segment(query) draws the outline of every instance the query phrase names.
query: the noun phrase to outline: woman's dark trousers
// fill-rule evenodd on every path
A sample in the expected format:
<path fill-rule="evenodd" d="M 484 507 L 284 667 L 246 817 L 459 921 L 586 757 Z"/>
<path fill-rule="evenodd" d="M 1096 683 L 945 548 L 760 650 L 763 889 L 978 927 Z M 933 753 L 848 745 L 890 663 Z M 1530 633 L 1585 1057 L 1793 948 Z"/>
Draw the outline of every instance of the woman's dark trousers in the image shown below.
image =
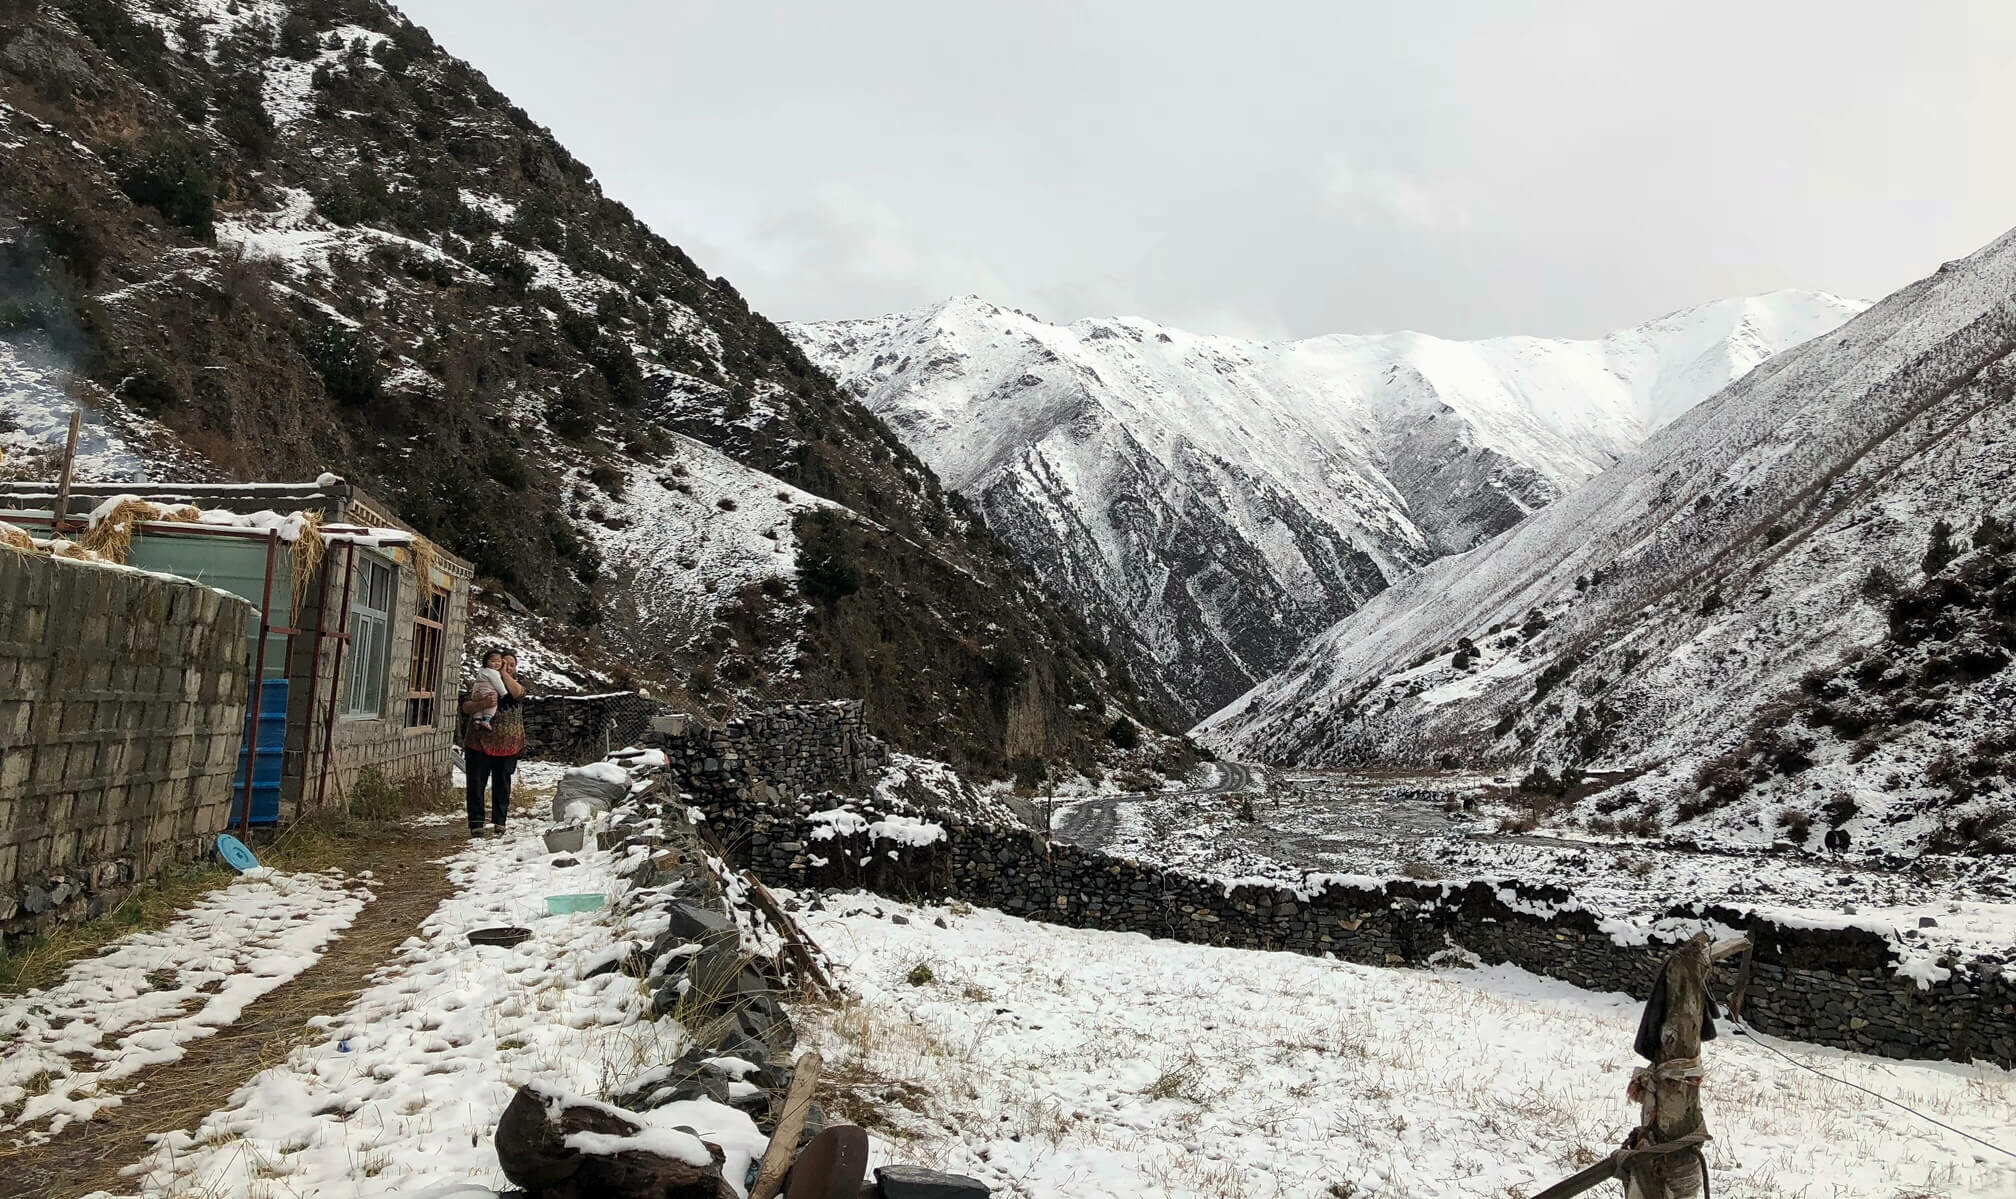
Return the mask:
<path fill-rule="evenodd" d="M 490 823 L 500 830 L 505 826 L 512 779 L 515 770 L 516 756 L 495 756 L 468 747 L 465 751 L 466 801 L 469 827 L 472 831 L 481 830 L 484 820 L 484 794 L 487 783 L 491 792 Z"/>

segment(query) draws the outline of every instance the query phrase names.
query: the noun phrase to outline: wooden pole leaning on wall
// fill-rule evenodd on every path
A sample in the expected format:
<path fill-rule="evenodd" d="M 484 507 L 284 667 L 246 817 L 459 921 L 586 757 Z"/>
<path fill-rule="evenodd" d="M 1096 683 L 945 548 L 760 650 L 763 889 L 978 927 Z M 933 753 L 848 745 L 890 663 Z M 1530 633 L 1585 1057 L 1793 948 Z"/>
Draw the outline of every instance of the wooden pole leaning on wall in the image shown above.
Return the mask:
<path fill-rule="evenodd" d="M 818 963 L 811 938 L 751 871 L 741 870 L 738 875 L 755 904 L 780 937 L 802 980 L 827 995 L 838 994 L 838 989 Z M 735 871 L 726 848 L 706 823 L 695 823 L 695 830 L 707 850 L 722 862 L 722 870 L 715 875 L 725 894 Z"/>
<path fill-rule="evenodd" d="M 1714 961 L 1748 950 L 1751 941 L 1742 937 L 1711 943 L 1705 934 L 1697 934 L 1668 955 L 1642 1017 L 1636 1047 L 1651 1063 L 1634 1071 L 1626 1094 L 1641 1104 L 1641 1124 L 1626 1139 L 1624 1146 L 1590 1167 L 1537 1193 L 1532 1199 L 1569 1199 L 1613 1179 L 1623 1180 L 1627 1199 L 1692 1199 L 1706 1190 L 1706 1162 L 1701 1148 L 1710 1139 L 1700 1104 L 1703 1070 L 1701 1041 L 1713 1036 L 1707 982 Z"/>
<path fill-rule="evenodd" d="M 69 421 L 67 438 L 57 483 L 57 492 L 52 508 L 51 539 L 60 537 L 67 510 L 73 480 L 75 463 L 81 432 L 82 410 L 73 410 Z"/>

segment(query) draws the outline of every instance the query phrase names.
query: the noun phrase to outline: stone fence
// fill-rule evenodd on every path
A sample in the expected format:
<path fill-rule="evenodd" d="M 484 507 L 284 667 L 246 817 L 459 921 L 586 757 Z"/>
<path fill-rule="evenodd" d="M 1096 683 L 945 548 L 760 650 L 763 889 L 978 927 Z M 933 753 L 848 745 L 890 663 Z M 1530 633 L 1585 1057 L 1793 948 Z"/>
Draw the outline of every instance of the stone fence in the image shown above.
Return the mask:
<path fill-rule="evenodd" d="M 845 700 L 789 705 L 740 715 L 721 729 L 708 728 L 686 716 L 673 717 L 650 742 L 666 749 L 672 770 L 688 787 L 716 796 L 750 795 L 759 800 L 778 801 L 825 789 L 864 795 L 892 757 L 887 746 L 868 731 L 862 702 Z"/>
<path fill-rule="evenodd" d="M 1508 881 L 1440 882 L 1317 876 L 1299 888 L 1264 882 L 1234 884 L 1051 841 L 1032 829 L 905 813 L 815 790 L 821 786 L 865 796 L 869 787 L 806 782 L 807 778 L 856 779 L 887 759 L 887 750 L 858 726 L 859 705 L 805 705 L 812 715 L 761 724 L 757 736 L 678 723 L 650 740 L 666 748 L 670 771 L 735 858 L 770 882 L 802 888 L 859 888 L 903 899 L 958 899 L 1035 920 L 1220 946 L 1326 955 L 1361 964 L 1403 966 L 1472 953 L 1488 964 L 1508 963 L 1583 987 L 1646 998 L 1660 963 L 1678 939 L 1643 932 L 1650 921 L 1585 908 L 1568 889 Z M 1707 923 L 1750 935 L 1754 943 L 1742 1014 L 1763 1033 L 1896 1058 L 1944 1058 L 2016 1066 L 2016 957 L 1924 962 L 1927 986 L 1901 972 L 1897 945 L 1868 928 L 1810 928 L 1726 907 L 1678 905 L 1658 915 L 1694 927 Z M 1717 995 L 1730 995 L 1739 967 L 1733 960 L 1717 966 Z M 845 803 L 853 816 L 831 817 Z"/>
<path fill-rule="evenodd" d="M 812 817 L 842 801 L 830 796 L 779 804 L 704 786 L 698 799 L 732 851 L 768 881 L 795 887 L 861 888 L 900 898 L 964 900 L 1035 920 L 1213 945 L 1318 954 L 1370 965 L 1416 965 L 1466 951 L 1491 964 L 1507 963 L 1594 990 L 1644 997 L 1674 940 L 1620 931 L 1628 925 L 1583 908 L 1566 889 L 1505 882 L 1444 883 L 1335 877 L 1311 879 L 1305 890 L 1269 883 L 1231 884 L 1047 840 L 1033 831 L 929 817 L 940 832 L 919 831 L 914 815 L 885 816 L 857 802 L 858 821 Z M 1763 1033 L 1896 1058 L 1944 1058 L 2016 1065 L 2016 985 L 2010 965 L 1995 959 L 1941 962 L 1927 986 L 1899 974 L 1895 946 L 1866 928 L 1804 928 L 1728 908 L 1679 906 L 1664 915 L 1741 930 L 1755 941 L 1742 1014 Z M 1718 966 L 1716 994 L 1726 996 L 1738 980 L 1734 961 Z"/>
<path fill-rule="evenodd" d="M 610 751 L 641 743 L 655 718 L 674 711 L 668 703 L 631 691 L 592 695 L 528 695 L 523 701 L 522 714 L 526 733 L 525 756 L 570 763 L 600 759 Z"/>
<path fill-rule="evenodd" d="M 23 935 L 45 920 L 68 921 L 100 915 L 171 862 L 199 858 L 227 824 L 246 716 L 249 603 L 186 579 L 0 550 L 0 934 Z"/>

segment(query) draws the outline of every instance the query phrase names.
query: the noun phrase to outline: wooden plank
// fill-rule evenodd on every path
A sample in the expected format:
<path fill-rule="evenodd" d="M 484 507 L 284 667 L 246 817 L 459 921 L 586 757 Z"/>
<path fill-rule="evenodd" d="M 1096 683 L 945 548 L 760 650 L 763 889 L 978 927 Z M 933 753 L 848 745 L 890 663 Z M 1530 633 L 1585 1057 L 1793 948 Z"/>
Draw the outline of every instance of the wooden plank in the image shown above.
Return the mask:
<path fill-rule="evenodd" d="M 1617 1177 L 1619 1165 L 1617 1157 L 1613 1154 L 1578 1173 L 1553 1185 L 1533 1196 L 1532 1199 L 1569 1199 Z"/>
<path fill-rule="evenodd" d="M 1729 999 L 1729 1016 L 1732 1021 L 1741 1021 L 1743 1006 L 1751 976 L 1753 952 L 1752 946 L 1746 943 L 1738 963 L 1738 975 Z"/>
<path fill-rule="evenodd" d="M 837 991 L 811 952 L 809 938 L 751 871 L 743 870 L 739 874 L 765 918 L 779 934 L 803 977 L 815 986 L 830 994 Z M 732 869 L 727 851 L 708 825 L 697 821 L 695 827 L 703 843 L 714 856 L 719 858 L 726 869 Z M 725 889 L 727 880 L 724 874 L 720 877 Z"/>
<path fill-rule="evenodd" d="M 822 990 L 831 993 L 836 989 L 818 964 L 809 947 L 808 940 L 794 920 L 784 911 L 770 892 L 751 872 L 744 870 L 742 875 L 759 907 L 780 934 L 804 977 Z"/>

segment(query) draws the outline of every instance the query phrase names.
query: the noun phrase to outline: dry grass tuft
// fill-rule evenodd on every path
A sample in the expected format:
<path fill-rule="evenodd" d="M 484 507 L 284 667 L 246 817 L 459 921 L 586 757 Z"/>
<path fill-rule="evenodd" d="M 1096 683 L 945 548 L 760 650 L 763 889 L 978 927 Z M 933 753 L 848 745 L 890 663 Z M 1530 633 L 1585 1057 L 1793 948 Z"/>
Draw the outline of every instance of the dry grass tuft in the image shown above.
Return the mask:
<path fill-rule="evenodd" d="M 439 554 L 438 547 L 425 537 L 416 536 L 411 547 L 412 563 L 416 574 L 426 585 L 431 585 L 434 572 L 439 564 Z"/>

